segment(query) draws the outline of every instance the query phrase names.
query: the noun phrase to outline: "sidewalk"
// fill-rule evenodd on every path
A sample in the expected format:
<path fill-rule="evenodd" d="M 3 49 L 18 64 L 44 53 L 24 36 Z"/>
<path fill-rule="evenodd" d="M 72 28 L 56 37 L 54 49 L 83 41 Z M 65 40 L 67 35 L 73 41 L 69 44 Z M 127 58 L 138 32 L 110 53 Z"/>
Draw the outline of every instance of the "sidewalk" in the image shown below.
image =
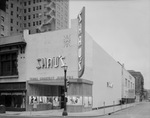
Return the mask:
<path fill-rule="evenodd" d="M 68 113 L 68 116 L 78 116 L 83 117 L 81 116 L 86 117 L 90 116 L 88 117 L 97 116 L 108 115 L 106 114 L 117 112 L 117 111 L 125 109 L 129 107 L 135 106 L 137 103 L 131 103 L 133 104 L 128 104 L 117 106 L 112 107 L 108 108 L 101 109 L 89 111 L 87 112 L 72 113 Z M 13 115 L 17 116 L 15 115 L 26 116 L 38 116 L 36 117 L 40 116 L 38 117 L 43 116 L 62 116 L 62 114 L 63 110 L 47 110 L 43 111 L 32 111 L 16 112 L 12 112 L 8 111 L 4 114 L 0 114 L 1 115 L 7 115 L 12 116 L 10 115 L 15 116 Z"/>

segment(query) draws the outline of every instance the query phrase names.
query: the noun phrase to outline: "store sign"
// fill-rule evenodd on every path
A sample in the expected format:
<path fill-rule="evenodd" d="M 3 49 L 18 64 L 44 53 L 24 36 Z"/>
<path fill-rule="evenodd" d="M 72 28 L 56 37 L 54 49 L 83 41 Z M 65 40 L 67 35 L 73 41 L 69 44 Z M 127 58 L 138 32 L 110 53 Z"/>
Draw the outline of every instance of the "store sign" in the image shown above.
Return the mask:
<path fill-rule="evenodd" d="M 81 12 L 80 12 L 77 18 L 78 20 L 78 75 L 79 79 L 83 74 L 84 72 L 85 60 L 85 8 L 84 6 Z"/>
<path fill-rule="evenodd" d="M 64 59 L 66 58 L 62 56 L 57 56 L 59 57 L 45 58 L 38 58 L 37 60 L 37 64 L 38 64 L 36 68 L 39 69 L 43 69 L 46 68 L 44 69 L 49 68 L 54 68 L 63 67 L 65 64 Z"/>
<path fill-rule="evenodd" d="M 111 82 L 107 82 L 107 87 L 112 88 L 113 88 L 113 83 Z"/>

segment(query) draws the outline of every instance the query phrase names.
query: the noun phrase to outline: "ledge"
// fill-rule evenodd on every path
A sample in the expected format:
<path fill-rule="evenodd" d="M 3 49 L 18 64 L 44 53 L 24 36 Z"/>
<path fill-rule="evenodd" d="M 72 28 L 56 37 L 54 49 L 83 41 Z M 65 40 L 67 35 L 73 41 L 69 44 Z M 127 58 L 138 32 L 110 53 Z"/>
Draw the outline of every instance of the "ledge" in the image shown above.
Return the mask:
<path fill-rule="evenodd" d="M 63 87 L 64 83 L 64 79 L 51 79 L 47 80 L 28 80 L 27 82 L 30 84 L 34 84 L 47 85 L 62 85 Z M 69 82 L 72 83 L 86 84 L 88 84 L 92 85 L 94 83 L 92 81 L 83 79 L 69 79 Z"/>
<path fill-rule="evenodd" d="M 10 76 L 0 76 L 0 79 L 10 79 L 15 78 L 19 78 L 19 76 L 17 75 L 14 75 Z"/>

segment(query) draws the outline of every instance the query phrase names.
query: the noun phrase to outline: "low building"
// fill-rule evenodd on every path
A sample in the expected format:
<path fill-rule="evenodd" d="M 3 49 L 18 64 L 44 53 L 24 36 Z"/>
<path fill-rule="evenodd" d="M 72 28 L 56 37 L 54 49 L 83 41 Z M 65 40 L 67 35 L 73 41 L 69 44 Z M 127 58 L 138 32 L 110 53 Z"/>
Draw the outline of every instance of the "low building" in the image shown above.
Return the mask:
<path fill-rule="evenodd" d="M 115 105 L 119 105 L 121 101 L 124 97 L 127 101 L 134 97 L 134 78 L 118 63 L 99 46 L 92 38 L 89 34 L 85 32 L 85 28 L 84 24 L 85 20 L 84 16 L 85 12 L 83 7 L 83 11 L 79 14 L 77 19 L 72 20 L 72 24 L 70 29 L 59 30 L 57 31 L 34 34 L 29 34 L 29 30 L 25 30 L 23 34 L 15 36 L 9 37 L 0 38 L 0 103 L 5 105 L 7 110 L 26 110 L 28 111 L 32 109 L 34 101 L 38 102 L 37 109 L 38 110 L 61 109 L 64 108 L 64 71 L 63 69 L 64 65 L 68 65 L 67 74 L 67 78 L 70 83 L 66 94 L 65 95 L 67 98 L 67 107 L 69 112 L 81 112 L 104 107 L 109 107 Z M 123 87 L 124 79 L 126 78 L 130 81 L 128 86 Z"/>
<path fill-rule="evenodd" d="M 140 73 L 142 72 L 138 72 L 133 70 L 128 70 L 128 71 L 135 79 L 135 91 L 136 97 L 136 101 L 142 101 L 142 100 L 144 96 L 144 79 L 142 74 Z"/>
<path fill-rule="evenodd" d="M 122 66 L 122 103 L 131 103 L 135 101 L 135 78 L 124 68 L 124 64 L 120 65 Z"/>

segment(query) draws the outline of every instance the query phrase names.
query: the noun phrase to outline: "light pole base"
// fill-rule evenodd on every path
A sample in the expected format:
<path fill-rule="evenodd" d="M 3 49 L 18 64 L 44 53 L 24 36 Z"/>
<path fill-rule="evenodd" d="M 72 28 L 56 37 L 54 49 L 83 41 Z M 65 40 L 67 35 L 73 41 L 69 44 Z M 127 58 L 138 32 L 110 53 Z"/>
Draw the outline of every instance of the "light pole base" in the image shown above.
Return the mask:
<path fill-rule="evenodd" d="M 64 116 L 68 116 L 68 115 L 67 111 L 63 111 L 62 115 Z"/>

